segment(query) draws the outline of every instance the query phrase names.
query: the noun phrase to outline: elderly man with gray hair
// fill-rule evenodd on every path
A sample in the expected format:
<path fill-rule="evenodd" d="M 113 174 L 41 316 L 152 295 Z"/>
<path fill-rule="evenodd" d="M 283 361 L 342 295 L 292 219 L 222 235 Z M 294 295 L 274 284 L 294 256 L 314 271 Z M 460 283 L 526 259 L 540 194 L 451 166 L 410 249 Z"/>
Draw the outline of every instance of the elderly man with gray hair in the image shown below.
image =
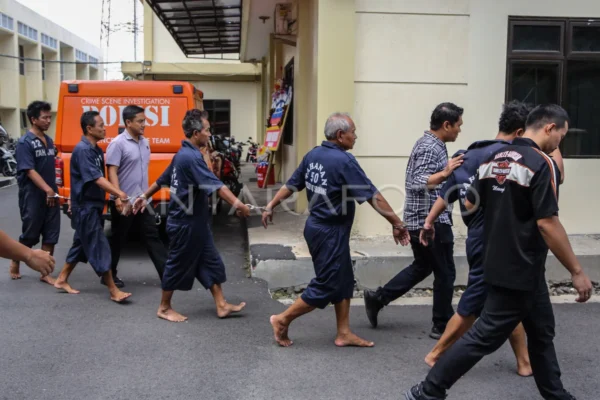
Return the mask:
<path fill-rule="evenodd" d="M 410 240 L 408 232 L 403 223 L 367 177 L 355 158 L 347 151 L 353 148 L 357 138 L 355 124 L 347 113 L 334 113 L 328 119 L 325 126 L 326 141 L 306 154 L 296 171 L 267 206 L 262 216 L 263 225 L 267 229 L 267 220 L 272 218 L 274 208 L 296 191 L 306 189 L 310 214 L 306 222 L 304 234 L 313 262 L 316 276 L 310 283 L 300 298 L 283 313 L 271 316 L 270 321 L 273 327 L 275 340 L 280 346 L 287 347 L 293 344 L 288 335 L 288 327 L 293 320 L 317 308 L 323 309 L 330 303 L 335 305 L 337 324 L 336 346 L 349 346 L 372 347 L 374 343 L 361 338 L 350 332 L 349 321 L 350 302 L 354 289 L 354 278 L 349 241 L 355 213 L 355 200 L 360 204 L 366 201 L 381 215 L 391 223 L 394 241 L 407 246 Z"/>

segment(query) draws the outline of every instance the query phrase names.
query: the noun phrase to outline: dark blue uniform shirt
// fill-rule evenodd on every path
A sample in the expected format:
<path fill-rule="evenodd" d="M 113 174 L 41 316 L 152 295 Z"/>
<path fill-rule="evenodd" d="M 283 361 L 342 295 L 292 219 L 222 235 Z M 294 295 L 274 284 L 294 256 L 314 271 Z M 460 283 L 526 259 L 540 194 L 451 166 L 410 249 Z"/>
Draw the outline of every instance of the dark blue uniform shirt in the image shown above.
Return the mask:
<path fill-rule="evenodd" d="M 23 137 L 19 139 L 16 149 L 17 171 L 18 171 L 17 178 L 19 188 L 23 190 L 38 189 L 36 185 L 31 181 L 27 175 L 29 170 L 35 170 L 50 187 L 56 192 L 57 188 L 55 176 L 55 150 L 53 141 L 49 136 L 45 135 L 47 146 L 32 132 L 28 131 Z"/>
<path fill-rule="evenodd" d="M 440 197 L 444 198 L 449 204 L 459 200 L 463 221 L 468 228 L 468 235 L 471 237 L 475 235 L 483 235 L 483 213 L 480 207 L 473 214 L 467 211 L 464 204 L 467 193 L 471 189 L 471 185 L 475 180 L 479 166 L 498 150 L 510 143 L 500 140 L 485 140 L 475 142 L 469 146 L 466 152 L 462 150 L 453 155 L 452 158 L 464 153 L 463 160 L 463 164 L 450 175 L 443 187 L 440 193 Z"/>
<path fill-rule="evenodd" d="M 208 218 L 208 196 L 224 185 L 209 169 L 200 150 L 187 140 L 183 140 L 182 145 L 169 166 L 163 173 L 156 182 L 158 186 L 170 186 L 171 190 L 168 220 L 183 220 L 195 217 Z"/>
<path fill-rule="evenodd" d="M 74 148 L 70 164 L 71 188 L 71 204 L 73 208 L 87 206 L 103 208 L 106 195 L 105 191 L 98 186 L 95 182 L 98 178 L 105 177 L 105 173 L 104 154 L 101 148 L 93 144 L 83 135 L 81 140 Z"/>
<path fill-rule="evenodd" d="M 354 199 L 360 204 L 372 198 L 378 191 L 367 177 L 353 155 L 347 152 L 340 147 L 328 141 L 324 141 L 321 146 L 316 147 L 306 154 L 299 166 L 286 184 L 289 189 L 300 191 L 306 188 L 309 205 L 309 209 L 311 217 L 323 222 L 346 223 L 353 223 L 355 211 Z"/>

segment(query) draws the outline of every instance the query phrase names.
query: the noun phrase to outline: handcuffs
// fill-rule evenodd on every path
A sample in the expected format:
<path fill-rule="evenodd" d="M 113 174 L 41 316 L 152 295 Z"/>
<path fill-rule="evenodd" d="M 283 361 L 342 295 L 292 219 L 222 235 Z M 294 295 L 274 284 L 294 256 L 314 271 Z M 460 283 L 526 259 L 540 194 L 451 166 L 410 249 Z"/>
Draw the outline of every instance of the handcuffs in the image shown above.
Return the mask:
<path fill-rule="evenodd" d="M 244 204 L 251 210 L 257 210 L 265 212 L 269 212 L 273 210 L 267 210 L 265 205 L 265 207 L 263 207 L 255 206 L 251 204 Z"/>

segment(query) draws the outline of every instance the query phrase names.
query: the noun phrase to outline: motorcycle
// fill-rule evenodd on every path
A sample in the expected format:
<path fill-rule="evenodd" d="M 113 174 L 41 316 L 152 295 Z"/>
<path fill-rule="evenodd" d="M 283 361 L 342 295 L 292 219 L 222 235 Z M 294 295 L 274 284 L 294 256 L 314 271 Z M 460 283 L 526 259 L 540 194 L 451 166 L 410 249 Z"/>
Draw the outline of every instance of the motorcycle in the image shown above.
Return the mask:
<path fill-rule="evenodd" d="M 257 158 L 258 144 L 253 142 L 252 141 L 250 137 L 247 142 L 250 146 L 248 150 L 248 152 L 246 156 L 246 162 L 255 163 L 257 162 Z"/>
<path fill-rule="evenodd" d="M 11 177 L 15 176 L 17 173 L 17 163 L 12 153 L 7 149 L 3 146 L 0 146 L 0 165 L 1 171 L 4 176 Z"/>
<path fill-rule="evenodd" d="M 240 195 L 243 185 L 239 180 L 239 172 L 233 163 L 226 154 L 217 151 L 213 153 L 214 162 L 213 163 L 214 168 L 213 172 L 233 194 L 237 197 Z M 219 213 L 223 202 L 220 198 L 216 198 L 216 212 Z"/>

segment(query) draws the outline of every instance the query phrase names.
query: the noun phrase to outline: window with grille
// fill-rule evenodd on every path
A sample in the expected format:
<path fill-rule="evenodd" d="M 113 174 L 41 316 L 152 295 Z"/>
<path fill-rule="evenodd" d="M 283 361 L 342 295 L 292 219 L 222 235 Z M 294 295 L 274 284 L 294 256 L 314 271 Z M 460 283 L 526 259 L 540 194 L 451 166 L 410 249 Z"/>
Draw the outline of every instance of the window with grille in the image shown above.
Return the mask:
<path fill-rule="evenodd" d="M 506 94 L 507 102 L 514 99 L 534 104 L 553 103 L 561 105 L 569 114 L 571 120 L 568 133 L 561 143 L 561 151 L 566 158 L 593 158 L 600 157 L 600 19 L 536 18 L 511 17 L 509 21 Z"/>

